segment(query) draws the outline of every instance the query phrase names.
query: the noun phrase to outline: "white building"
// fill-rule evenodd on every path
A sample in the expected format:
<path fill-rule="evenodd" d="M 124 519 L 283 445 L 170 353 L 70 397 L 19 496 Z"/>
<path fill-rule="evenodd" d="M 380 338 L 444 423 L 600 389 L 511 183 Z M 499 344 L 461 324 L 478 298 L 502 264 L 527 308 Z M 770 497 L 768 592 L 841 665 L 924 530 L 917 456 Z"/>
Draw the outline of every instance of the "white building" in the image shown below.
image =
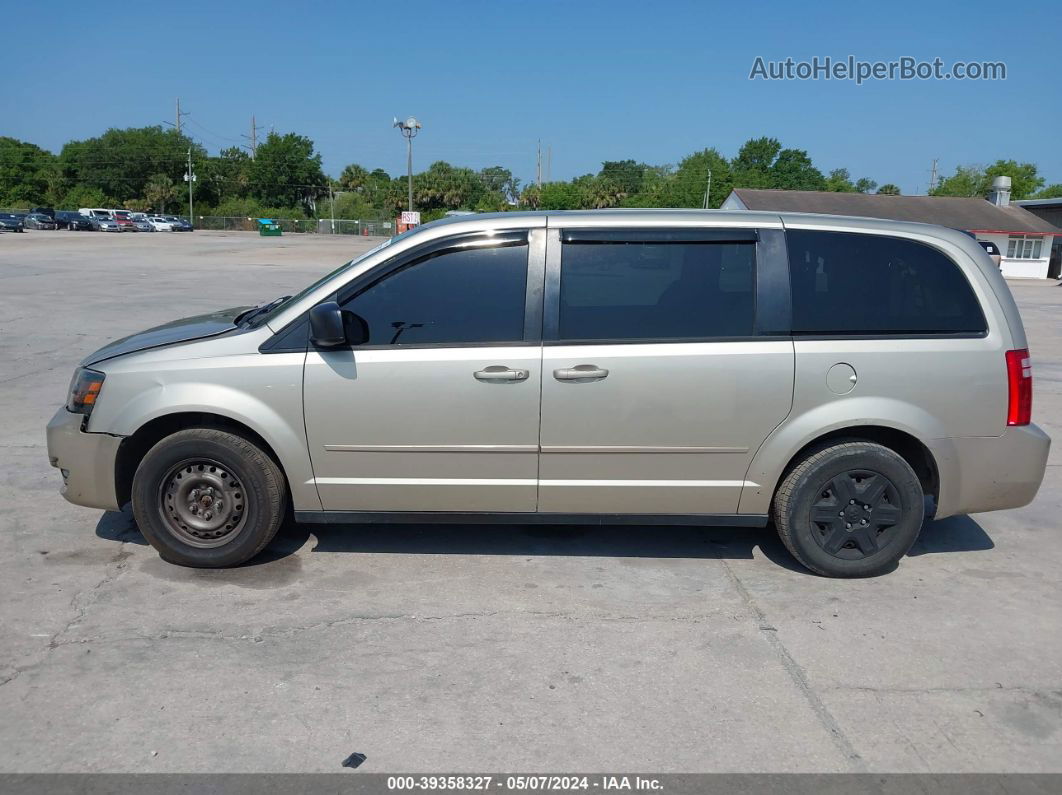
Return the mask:
<path fill-rule="evenodd" d="M 722 209 L 737 209 L 819 213 L 931 223 L 966 231 L 981 241 L 994 242 L 1002 254 L 1001 271 L 1007 278 L 1047 278 L 1053 241 L 1062 231 L 1043 219 L 1010 201 L 1010 179 L 997 178 L 988 199 L 956 197 L 906 196 L 835 192 L 734 189 L 722 205 Z"/>

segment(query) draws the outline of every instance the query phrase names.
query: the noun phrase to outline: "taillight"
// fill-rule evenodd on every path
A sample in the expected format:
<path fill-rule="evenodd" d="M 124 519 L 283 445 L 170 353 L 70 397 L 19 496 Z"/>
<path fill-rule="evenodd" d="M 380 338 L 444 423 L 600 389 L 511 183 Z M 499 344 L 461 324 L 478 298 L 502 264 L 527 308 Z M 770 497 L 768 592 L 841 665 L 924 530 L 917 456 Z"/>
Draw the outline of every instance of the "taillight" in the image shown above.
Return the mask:
<path fill-rule="evenodd" d="M 1008 389 L 1008 405 L 1007 426 L 1027 425 L 1031 422 L 1032 402 L 1032 374 L 1030 356 L 1028 349 L 1006 351 L 1006 358 Z"/>

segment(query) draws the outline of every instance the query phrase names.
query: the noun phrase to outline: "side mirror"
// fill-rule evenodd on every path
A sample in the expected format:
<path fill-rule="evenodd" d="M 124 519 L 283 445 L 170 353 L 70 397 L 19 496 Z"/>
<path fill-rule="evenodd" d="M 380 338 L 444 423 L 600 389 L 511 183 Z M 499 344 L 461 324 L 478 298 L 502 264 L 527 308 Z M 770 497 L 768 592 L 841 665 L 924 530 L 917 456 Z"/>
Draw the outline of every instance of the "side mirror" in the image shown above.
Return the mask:
<path fill-rule="evenodd" d="M 349 311 L 343 311 L 342 316 L 344 327 L 345 336 L 348 343 L 353 346 L 363 345 L 369 341 L 370 334 L 368 323 L 361 316 Z"/>
<path fill-rule="evenodd" d="M 315 305 L 309 312 L 310 334 L 311 343 L 317 347 L 331 349 L 343 347 L 349 344 L 345 331 L 342 311 L 336 302 L 330 301 Z"/>

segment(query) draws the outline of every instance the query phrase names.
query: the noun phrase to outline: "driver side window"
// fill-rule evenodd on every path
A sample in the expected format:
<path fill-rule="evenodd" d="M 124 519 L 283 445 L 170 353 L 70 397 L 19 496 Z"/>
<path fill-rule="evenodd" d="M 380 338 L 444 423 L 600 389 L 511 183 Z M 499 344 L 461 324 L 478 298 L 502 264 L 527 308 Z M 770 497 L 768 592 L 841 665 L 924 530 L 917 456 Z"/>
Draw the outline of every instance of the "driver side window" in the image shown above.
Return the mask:
<path fill-rule="evenodd" d="M 523 339 L 528 246 L 523 244 L 497 247 L 477 247 L 444 250 L 414 262 L 372 284 L 343 303 L 342 308 L 360 316 L 368 325 L 368 346 L 495 343 L 520 343 Z"/>

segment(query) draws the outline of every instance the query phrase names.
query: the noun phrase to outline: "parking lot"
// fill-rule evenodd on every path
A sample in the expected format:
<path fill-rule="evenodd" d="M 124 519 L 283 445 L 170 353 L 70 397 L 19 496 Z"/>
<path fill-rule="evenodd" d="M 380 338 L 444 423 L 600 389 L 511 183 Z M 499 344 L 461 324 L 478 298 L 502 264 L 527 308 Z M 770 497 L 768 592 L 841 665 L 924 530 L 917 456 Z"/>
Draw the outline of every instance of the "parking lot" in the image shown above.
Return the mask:
<path fill-rule="evenodd" d="M 260 559 L 235 570 L 188 570 L 164 564 L 136 530 L 129 513 L 105 513 L 69 505 L 59 496 L 60 474 L 48 466 L 43 427 L 61 402 L 76 362 L 106 341 L 174 318 L 291 293 L 380 239 L 312 236 L 262 238 L 246 233 L 109 235 L 40 231 L 0 235 L 0 451 L 0 772 L 336 771 L 352 751 L 367 755 L 361 771 L 853 772 L 1062 771 L 1062 288 L 1051 282 L 1012 283 L 1028 331 L 1035 367 L 1034 419 L 1056 439 L 1043 489 L 1026 509 L 930 522 L 908 558 L 887 577 L 848 581 L 817 578 L 795 565 L 771 530 L 619 527 L 430 526 L 286 527 Z"/>

